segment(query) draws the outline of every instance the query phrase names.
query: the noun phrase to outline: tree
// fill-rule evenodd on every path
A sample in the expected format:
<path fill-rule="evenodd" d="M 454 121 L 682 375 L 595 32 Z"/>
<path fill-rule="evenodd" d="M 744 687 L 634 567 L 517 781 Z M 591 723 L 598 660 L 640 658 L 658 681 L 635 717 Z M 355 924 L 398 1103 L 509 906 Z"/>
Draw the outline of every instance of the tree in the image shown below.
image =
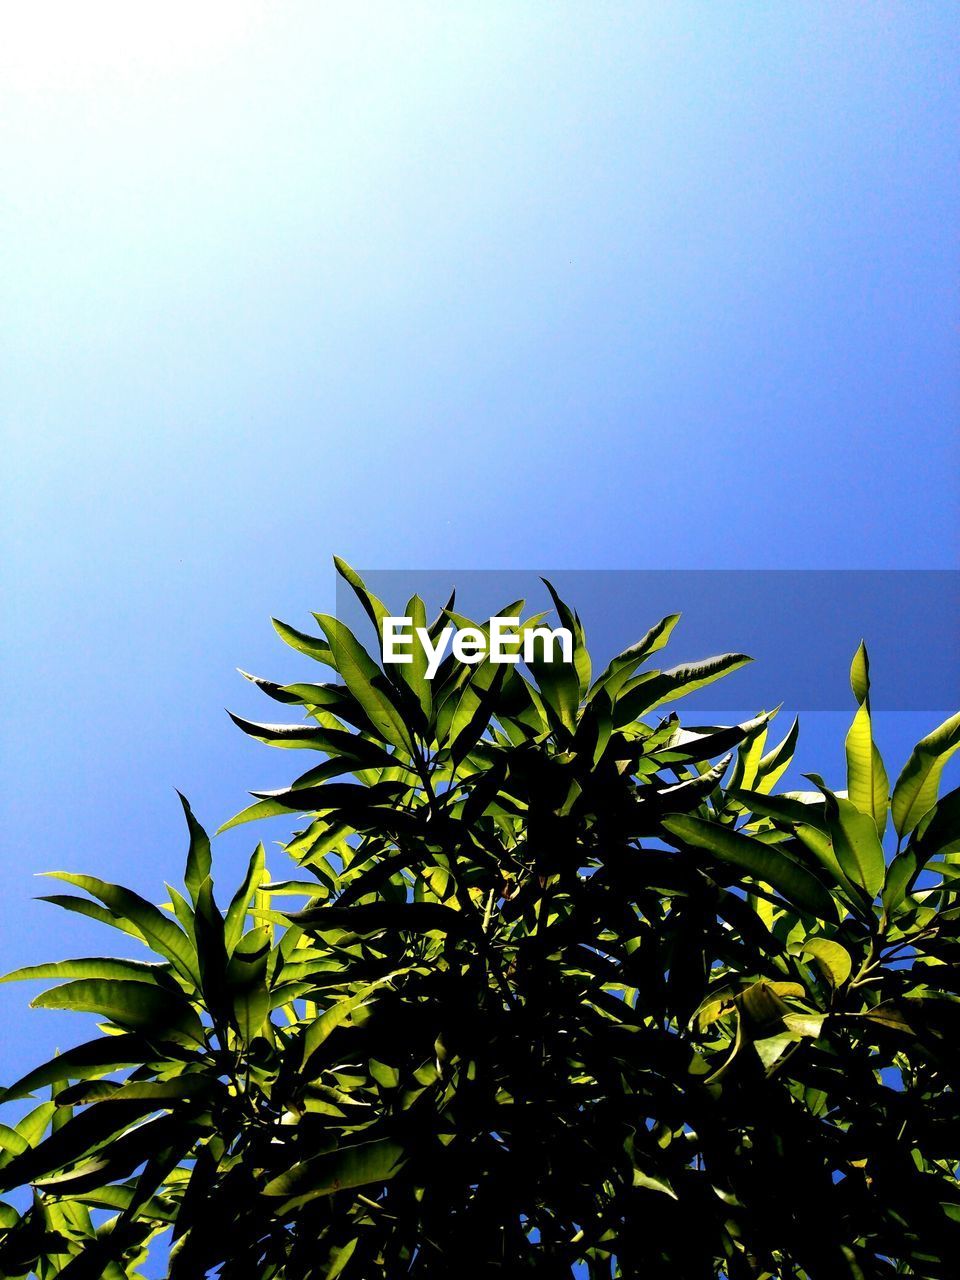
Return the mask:
<path fill-rule="evenodd" d="M 57 979 L 33 1005 L 96 1013 L 102 1033 L 31 1071 L 4 1091 L 7 1104 L 33 1097 L 33 1109 L 0 1130 L 0 1191 L 33 1188 L 30 1207 L 0 1204 L 0 1274 L 71 1279 L 137 1277 L 153 1237 L 169 1233 L 171 1278 L 312 1280 L 514 1275 L 616 1277 L 948 1277 L 960 1253 L 960 1106 L 956 1095 L 960 1052 L 960 790 L 937 799 L 941 769 L 960 742 L 960 714 L 919 742 L 891 791 L 872 737 L 867 653 L 861 645 L 850 672 L 857 708 L 847 739 L 847 788 L 774 793 L 793 756 L 798 724 L 767 751 L 768 712 L 735 727 L 682 727 L 668 705 L 748 661 L 736 653 L 666 670 L 646 669 L 678 621 L 666 617 L 594 678 L 579 617 L 553 593 L 557 613 L 576 638 L 571 662 L 467 666 L 448 656 L 431 683 L 420 661 L 383 670 L 338 619 L 316 614 L 322 638 L 276 623 L 281 639 L 336 672 L 340 681 L 283 686 L 249 676 L 268 696 L 302 713 L 300 724 L 237 724 L 265 744 L 319 752 L 322 761 L 282 791 L 261 794 L 226 827 L 276 814 L 306 815 L 287 848 L 295 878 L 270 881 L 260 845 L 224 911 L 213 894 L 210 841 L 184 800 L 190 840 L 183 886 L 163 907 L 93 876 L 56 872 L 76 893 L 49 899 L 144 942 L 157 960 L 82 958 L 22 969 L 8 977 Z M 377 627 L 387 610 L 345 564 L 337 563 Z M 431 628 L 469 625 L 450 602 Z M 425 627 L 424 604 L 415 596 L 406 612 Z"/>

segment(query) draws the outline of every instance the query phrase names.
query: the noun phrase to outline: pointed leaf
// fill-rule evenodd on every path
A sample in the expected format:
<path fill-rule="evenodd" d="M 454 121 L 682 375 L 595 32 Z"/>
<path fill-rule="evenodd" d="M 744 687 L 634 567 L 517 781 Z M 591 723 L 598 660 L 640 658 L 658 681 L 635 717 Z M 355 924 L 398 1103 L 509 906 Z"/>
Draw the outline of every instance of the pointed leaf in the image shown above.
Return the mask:
<path fill-rule="evenodd" d="M 0 978 L 0 982 L 35 980 L 51 978 L 58 979 L 78 978 L 129 979 L 155 982 L 167 972 L 166 964 L 97 957 L 63 960 L 25 967 L 14 971 Z"/>
<path fill-rule="evenodd" d="M 336 572 L 350 585 L 375 628 L 379 645 L 382 641 L 383 633 L 383 619 L 389 615 L 389 611 L 380 599 L 367 588 L 359 574 L 340 557 L 333 556 Z"/>
<path fill-rule="evenodd" d="M 351 996 L 340 999 L 307 1027 L 304 1035 L 301 1067 L 305 1068 L 314 1053 L 338 1027 L 342 1025 L 355 1011 L 364 1005 L 378 993 L 380 989 L 406 970 L 400 969 L 362 987 L 360 991 Z"/>
<path fill-rule="evenodd" d="M 195 951 L 190 940 L 182 930 L 156 907 L 134 892 L 91 876 L 60 872 L 44 873 L 83 889 L 93 897 L 98 899 L 111 911 L 130 922 L 154 950 L 167 958 L 188 981 L 199 984 L 199 974 Z"/>
<path fill-rule="evenodd" d="M 686 843 L 710 852 L 771 886 L 790 903 L 827 921 L 836 921 L 836 907 L 827 889 L 812 873 L 791 859 L 779 849 L 709 821 L 688 815 L 670 815 L 663 820 L 664 827 Z"/>
<path fill-rule="evenodd" d="M 262 881 L 265 870 L 265 852 L 262 844 L 258 844 L 251 857 L 244 880 L 231 902 L 226 913 L 224 929 L 224 943 L 228 957 L 231 955 L 243 931 L 245 918 L 257 889 Z"/>
<path fill-rule="evenodd" d="M 871 719 L 868 706 L 865 701 L 859 707 L 847 735 L 845 745 L 847 769 L 847 793 L 849 799 L 861 813 L 869 815 L 874 821 L 878 834 L 882 836 L 886 826 L 889 802 L 889 787 L 887 777 L 879 751 L 873 741 Z"/>
<path fill-rule="evenodd" d="M 746 654 L 730 653 L 706 659 L 700 662 L 680 665 L 667 671 L 647 674 L 628 681 L 619 695 L 615 710 L 615 722 L 618 726 L 629 723 L 666 702 L 679 698 L 706 686 L 753 661 Z"/>
<path fill-rule="evenodd" d="M 324 664 L 332 667 L 334 663 L 330 646 L 323 640 L 318 637 L 308 635 L 274 618 L 272 624 L 282 640 L 292 648 Z"/>
<path fill-rule="evenodd" d="M 665 646 L 681 614 L 672 614 L 663 618 L 648 631 L 640 640 L 617 655 L 608 665 L 594 683 L 587 696 L 588 703 L 604 688 L 613 701 L 623 685 L 642 662 Z"/>
<path fill-rule="evenodd" d="M 184 878 L 184 883 L 191 897 L 192 901 L 196 904 L 198 890 L 203 881 L 210 876 L 212 863 L 210 840 L 206 833 L 197 821 L 186 798 L 178 791 L 187 822 L 190 836 L 190 844 Z"/>
<path fill-rule="evenodd" d="M 3 1091 L 3 1101 L 23 1098 L 46 1086 L 76 1078 L 91 1079 L 120 1067 L 138 1064 L 148 1060 L 152 1052 L 150 1043 L 137 1033 L 95 1038 L 57 1056 L 29 1072 Z"/>
<path fill-rule="evenodd" d="M 591 660 L 586 644 L 583 628 L 578 615 L 563 601 L 549 580 L 541 578 L 549 593 L 561 623 L 570 631 L 573 641 L 573 664 L 577 674 L 579 687 L 577 697 L 577 703 L 585 695 L 590 685 L 591 669 Z"/>
<path fill-rule="evenodd" d="M 869 678 L 869 660 L 865 644 L 862 639 L 851 663 L 850 674 L 850 685 L 859 705 L 868 705 L 870 683 Z"/>
<path fill-rule="evenodd" d="M 759 793 L 769 793 L 792 762 L 799 734 L 799 719 L 795 718 L 786 736 L 768 753 L 761 759 L 758 767 L 755 788 Z"/>
<path fill-rule="evenodd" d="M 920 741 L 913 750 L 896 783 L 891 804 L 895 827 L 900 836 L 914 829 L 936 802 L 940 777 L 947 761 L 960 746 L 960 713 L 957 713 Z"/>
<path fill-rule="evenodd" d="M 162 1036 L 179 1032 L 200 1044 L 204 1043 L 203 1028 L 196 1013 L 186 1001 L 151 984 L 132 980 L 78 979 L 44 992 L 30 1003 L 32 1007 L 92 1012 L 128 1029 L 143 1031 Z"/>
<path fill-rule="evenodd" d="M 344 624 L 330 615 L 316 614 L 317 619 L 328 639 L 336 661 L 336 666 L 348 689 L 384 740 L 413 756 L 414 750 L 410 732 L 399 709 L 392 696 L 390 684 L 383 672 Z"/>
<path fill-rule="evenodd" d="M 871 898 L 876 896 L 882 888 L 886 872 L 885 857 L 873 817 L 860 811 L 850 800 L 836 795 L 827 788 L 822 786 L 827 802 L 826 814 L 829 832 L 839 865 L 849 880 L 864 889 Z"/>
<path fill-rule="evenodd" d="M 227 973 L 228 988 L 232 999 L 234 1016 L 242 1041 L 248 1045 L 260 1032 L 270 1008 L 270 995 L 267 985 L 267 967 L 271 949 L 270 930 L 266 927 L 258 927 L 240 938 L 233 950 Z"/>
<path fill-rule="evenodd" d="M 410 652 L 411 662 L 397 665 L 400 676 L 411 690 L 417 699 L 424 716 L 429 721 L 433 711 L 433 694 L 431 681 L 427 679 L 428 659 L 423 645 L 414 643 Z M 420 596 L 415 594 L 408 602 L 405 615 L 411 619 L 413 634 L 417 635 L 417 629 L 427 629 L 425 605 Z"/>
<path fill-rule="evenodd" d="M 403 1162 L 404 1148 L 397 1142 L 387 1139 L 365 1143 L 316 1156 L 293 1166 L 290 1170 L 269 1182 L 263 1192 L 268 1196 L 284 1198 L 277 1212 L 284 1217 L 314 1198 L 333 1194 L 340 1190 L 382 1183 L 393 1177 Z"/>

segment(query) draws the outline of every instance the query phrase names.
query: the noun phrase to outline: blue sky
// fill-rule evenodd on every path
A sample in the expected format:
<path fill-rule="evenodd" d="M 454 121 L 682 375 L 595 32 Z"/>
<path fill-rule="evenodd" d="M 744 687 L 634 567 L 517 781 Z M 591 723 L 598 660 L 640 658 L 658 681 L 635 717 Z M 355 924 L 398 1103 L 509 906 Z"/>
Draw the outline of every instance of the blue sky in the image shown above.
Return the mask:
<path fill-rule="evenodd" d="M 211 4 L 204 6 L 29 6 L 9 17 L 0 63 L 4 168 L 0 394 L 4 439 L 0 574 L 6 600 L 2 790 L 5 888 L 0 965 L 86 952 L 108 940 L 31 902 L 35 871 L 57 866 L 124 880 L 155 898 L 182 867 L 178 785 L 211 828 L 243 805 L 247 788 L 286 781 L 297 763 L 241 738 L 222 710 L 264 713 L 234 668 L 293 678 L 300 670 L 271 634 L 271 613 L 300 625 L 334 604 L 333 552 L 361 566 L 411 568 L 955 568 L 958 539 L 957 227 L 960 21 L 952 4 L 516 4 Z M 4 1049 L 3 1077 L 80 1033 L 57 1014 L 21 1017 L 26 991 L 2 987 L 0 1001 L 23 1033 Z M 254 837 L 248 828 L 221 841 L 221 879 L 234 879 Z M 891 718 L 892 766 L 930 720 Z M 833 768 L 846 717 L 811 723 Z"/>

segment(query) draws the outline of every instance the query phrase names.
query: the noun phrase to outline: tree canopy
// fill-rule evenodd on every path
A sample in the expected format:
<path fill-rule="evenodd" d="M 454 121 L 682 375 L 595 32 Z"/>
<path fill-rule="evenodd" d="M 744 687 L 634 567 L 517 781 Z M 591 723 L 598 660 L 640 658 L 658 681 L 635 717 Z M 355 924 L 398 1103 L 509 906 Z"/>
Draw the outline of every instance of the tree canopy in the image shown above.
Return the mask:
<path fill-rule="evenodd" d="M 937 798 L 943 765 L 960 744 L 960 714 L 918 742 L 891 789 L 872 733 L 867 650 L 855 654 L 844 787 L 810 774 L 808 790 L 776 791 L 795 753 L 797 722 L 772 746 L 769 711 L 737 726 L 681 726 L 672 704 L 749 661 L 739 653 L 674 667 L 653 666 L 679 618 L 671 614 L 594 675 L 579 616 L 552 591 L 556 612 L 575 637 L 571 661 L 465 665 L 448 655 L 431 681 L 420 661 L 384 668 L 339 619 L 318 613 L 319 636 L 276 622 L 281 640 L 326 667 L 333 679 L 288 685 L 247 677 L 296 719 L 280 724 L 234 719 L 244 732 L 275 747 L 315 752 L 319 761 L 283 790 L 259 793 L 225 828 L 281 814 L 303 816 L 285 850 L 290 872 L 273 880 L 258 844 L 240 886 L 215 896 L 210 839 L 183 800 L 190 840 L 182 886 L 162 905 L 91 875 L 61 872 L 51 902 L 142 942 L 154 959 L 87 957 L 22 968 L 5 979 L 54 979 L 32 1005 L 96 1014 L 99 1032 L 7 1086 L 0 1154 L 0 1275 L 78 1280 L 151 1276 L 150 1243 L 168 1240 L 170 1280 L 216 1275 L 225 1280 L 446 1280 L 453 1275 L 712 1279 L 950 1277 L 960 1256 L 960 937 L 960 789 Z M 388 611 L 346 564 L 337 563 L 378 631 Z M 450 602 L 429 627 L 471 625 Z M 427 627 L 425 604 L 414 596 L 406 613 Z"/>

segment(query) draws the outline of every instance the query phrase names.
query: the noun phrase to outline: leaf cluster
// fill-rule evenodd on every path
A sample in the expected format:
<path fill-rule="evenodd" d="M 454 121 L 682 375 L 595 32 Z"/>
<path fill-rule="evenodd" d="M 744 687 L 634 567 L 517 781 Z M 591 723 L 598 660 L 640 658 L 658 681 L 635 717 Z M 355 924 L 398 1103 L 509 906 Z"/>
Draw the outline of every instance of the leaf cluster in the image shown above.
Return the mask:
<path fill-rule="evenodd" d="M 183 887 L 161 906 L 90 875 L 52 873 L 73 890 L 48 899 L 141 941 L 154 959 L 75 958 L 16 971 L 8 979 L 55 979 L 34 1005 L 96 1014 L 100 1034 L 44 1063 L 4 1090 L 5 1102 L 30 1109 L 0 1129 L 0 1193 L 31 1193 L 28 1207 L 0 1201 L 0 1275 L 128 1280 L 139 1275 L 156 1236 L 170 1241 L 169 1280 L 216 1274 L 224 1280 L 445 1280 L 449 1275 L 621 1277 L 947 1278 L 960 1251 L 960 1113 L 956 1091 L 960 1054 L 960 791 L 937 798 L 941 771 L 960 742 L 960 715 L 919 742 L 891 790 L 872 732 L 867 652 L 860 646 L 850 673 L 857 708 L 846 742 L 846 787 L 776 792 L 796 748 L 798 724 L 769 747 L 770 712 L 739 725 L 683 727 L 670 704 L 749 661 L 736 653 L 664 669 L 651 667 L 678 620 L 670 615 L 594 676 L 579 616 L 551 590 L 558 615 L 576 638 L 571 662 L 468 666 L 448 656 L 432 682 L 419 662 L 384 669 L 340 620 L 316 614 L 321 636 L 275 624 L 283 641 L 329 669 L 333 680 L 285 685 L 247 677 L 301 719 L 293 723 L 236 723 L 270 746 L 316 752 L 318 762 L 284 789 L 261 793 L 225 827 L 284 813 L 304 822 L 285 848 L 291 878 L 271 880 L 258 844 L 242 883 L 223 906 L 214 894 L 210 840 L 183 800 L 190 840 Z M 376 628 L 387 610 L 347 565 L 337 562 Z M 430 628 L 471 625 L 449 601 Z M 405 612 L 426 627 L 425 604 L 414 596 Z"/>

